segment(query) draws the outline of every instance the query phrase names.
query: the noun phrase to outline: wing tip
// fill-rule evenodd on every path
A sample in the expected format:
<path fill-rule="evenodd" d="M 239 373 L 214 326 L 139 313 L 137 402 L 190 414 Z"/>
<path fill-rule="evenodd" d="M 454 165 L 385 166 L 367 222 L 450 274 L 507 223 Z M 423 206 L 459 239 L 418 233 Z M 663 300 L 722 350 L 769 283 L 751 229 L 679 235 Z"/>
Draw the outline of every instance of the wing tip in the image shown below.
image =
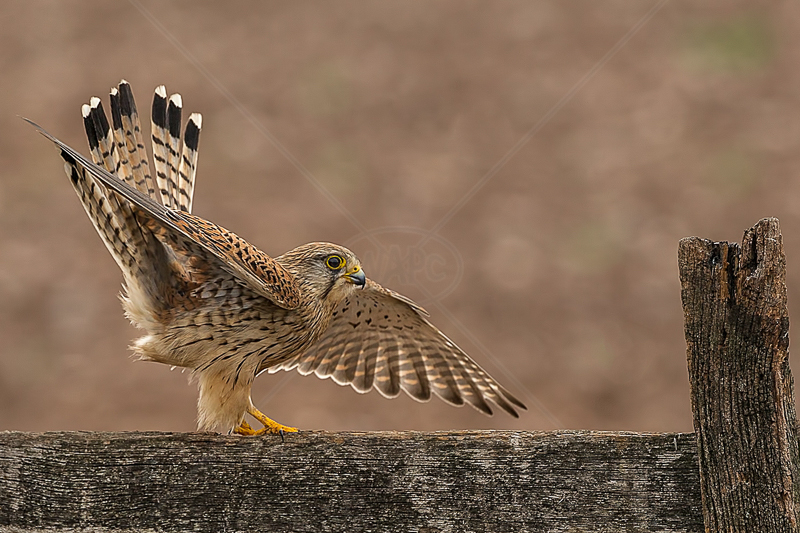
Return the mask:
<path fill-rule="evenodd" d="M 513 396 L 508 395 L 507 398 L 509 401 L 519 408 L 525 411 L 529 410 L 528 409 L 526 405 L 519 400 Z"/>
<path fill-rule="evenodd" d="M 507 413 L 513 417 L 519 419 L 520 415 L 515 408 L 515 407 L 522 410 L 527 411 L 527 407 L 523 403 L 502 387 L 499 387 L 499 390 L 495 390 L 496 396 L 490 398 L 493 402 Z"/>
<path fill-rule="evenodd" d="M 520 409 L 527 411 L 528 409 L 526 405 L 512 394 L 508 390 L 501 386 L 502 385 L 497 384 L 499 390 L 497 392 L 500 397 Z"/>
<path fill-rule="evenodd" d="M 32 126 L 38 130 L 42 130 L 42 128 L 36 123 L 30 119 L 26 117 L 19 115 L 17 115 L 18 117 Z"/>
<path fill-rule="evenodd" d="M 19 117 L 30 125 L 41 135 L 55 144 L 58 149 L 61 150 L 59 146 L 58 146 L 60 141 L 35 122 L 25 117 L 18 115 Z"/>

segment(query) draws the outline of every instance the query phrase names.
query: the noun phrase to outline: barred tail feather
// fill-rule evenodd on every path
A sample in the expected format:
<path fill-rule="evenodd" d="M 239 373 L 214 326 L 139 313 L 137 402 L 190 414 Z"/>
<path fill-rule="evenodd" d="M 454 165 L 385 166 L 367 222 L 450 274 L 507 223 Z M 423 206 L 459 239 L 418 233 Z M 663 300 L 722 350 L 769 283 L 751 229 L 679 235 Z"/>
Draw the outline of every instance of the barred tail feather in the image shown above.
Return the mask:
<path fill-rule="evenodd" d="M 116 149 L 119 158 L 118 173 L 119 177 L 133 187 L 137 187 L 131 163 L 131 149 L 135 150 L 136 146 L 130 146 L 123 126 L 120 105 L 120 94 L 118 88 L 112 88 L 110 92 L 110 98 L 114 141 L 116 144 Z"/>
<path fill-rule="evenodd" d="M 162 85 L 156 88 L 154 94 L 151 117 L 151 135 L 155 172 L 156 185 L 160 194 L 160 202 L 167 207 L 172 207 L 170 199 L 172 194 L 170 188 L 168 164 L 169 159 L 167 111 L 168 107 L 166 87 Z"/>
<path fill-rule="evenodd" d="M 174 209 L 179 209 L 179 181 L 178 168 L 180 163 L 181 151 L 181 138 L 182 100 L 180 94 L 174 94 L 170 96 L 167 114 L 168 122 L 168 151 L 169 155 L 168 168 L 169 173 L 168 178 L 170 189 L 170 196 L 168 205 Z"/>
<path fill-rule="evenodd" d="M 118 112 L 121 129 L 124 134 L 125 140 L 128 150 L 135 188 L 152 199 L 158 200 L 154 181 L 150 173 L 149 163 L 143 139 L 140 120 L 131 88 L 127 81 L 123 80 L 118 85 L 119 96 L 117 113 Z M 112 112 L 117 119 L 114 111 L 116 101 L 112 98 Z"/>
<path fill-rule="evenodd" d="M 178 191 L 179 195 L 178 200 L 179 208 L 184 211 L 191 213 L 192 209 L 194 190 L 194 184 L 196 172 L 198 156 L 199 137 L 202 124 L 202 116 L 196 112 L 190 115 L 186 126 L 183 141 L 183 147 L 178 171 L 179 183 Z"/>
<path fill-rule="evenodd" d="M 120 162 L 112 132 L 100 99 L 96 97 L 91 97 L 90 104 L 82 106 L 82 114 L 92 157 L 95 163 L 103 167 L 111 173 L 116 175 Z"/>
<path fill-rule="evenodd" d="M 162 204 L 171 209 L 191 212 L 197 159 L 197 151 L 202 120 L 199 114 L 192 114 L 188 120 L 183 138 L 181 137 L 182 97 L 178 94 L 174 94 L 167 98 L 166 88 L 159 85 L 154 94 L 152 113 L 152 140 L 156 173 L 156 181 Z"/>

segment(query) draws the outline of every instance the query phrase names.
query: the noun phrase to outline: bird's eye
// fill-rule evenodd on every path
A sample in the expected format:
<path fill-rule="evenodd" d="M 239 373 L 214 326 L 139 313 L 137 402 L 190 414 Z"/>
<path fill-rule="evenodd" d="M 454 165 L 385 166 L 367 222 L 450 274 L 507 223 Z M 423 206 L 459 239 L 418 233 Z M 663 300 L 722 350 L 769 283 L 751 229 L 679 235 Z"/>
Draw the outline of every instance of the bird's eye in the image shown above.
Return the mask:
<path fill-rule="evenodd" d="M 326 260 L 326 264 L 329 268 L 333 270 L 337 270 L 341 268 L 345 264 L 345 260 L 341 256 L 335 255 L 330 255 Z"/>

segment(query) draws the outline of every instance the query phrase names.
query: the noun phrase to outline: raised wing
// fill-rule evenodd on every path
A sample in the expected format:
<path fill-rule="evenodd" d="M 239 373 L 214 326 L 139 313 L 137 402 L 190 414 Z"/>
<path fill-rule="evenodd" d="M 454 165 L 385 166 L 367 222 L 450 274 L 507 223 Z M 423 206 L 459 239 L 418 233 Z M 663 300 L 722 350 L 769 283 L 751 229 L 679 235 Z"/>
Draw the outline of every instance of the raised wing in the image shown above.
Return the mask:
<path fill-rule="evenodd" d="M 518 417 L 515 407 L 525 409 L 524 405 L 499 384 L 462 350 L 426 319 L 427 313 L 411 300 L 368 279 L 364 290 L 358 290 L 339 306 L 329 327 L 319 340 L 301 355 L 274 366 L 265 361 L 260 371 L 297 370 L 304 375 L 313 373 L 322 378 L 331 377 L 338 385 L 350 384 L 357 392 L 366 393 L 374 387 L 385 397 L 396 397 L 402 390 L 419 401 L 428 401 L 433 393 L 454 406 L 468 403 L 483 413 L 491 415 L 493 411 L 486 401 L 491 401 L 513 416 Z"/>
<path fill-rule="evenodd" d="M 59 148 L 61 156 L 69 166 L 76 167 L 87 173 L 95 180 L 137 208 L 138 213 L 151 221 L 151 228 L 191 254 L 199 256 L 216 263 L 218 267 L 232 275 L 249 288 L 279 306 L 288 309 L 296 308 L 300 302 L 299 289 L 292 275 L 270 257 L 231 232 L 185 211 L 170 209 L 131 186 L 127 182 L 88 160 L 75 150 L 48 133 L 32 121 L 24 119 Z"/>

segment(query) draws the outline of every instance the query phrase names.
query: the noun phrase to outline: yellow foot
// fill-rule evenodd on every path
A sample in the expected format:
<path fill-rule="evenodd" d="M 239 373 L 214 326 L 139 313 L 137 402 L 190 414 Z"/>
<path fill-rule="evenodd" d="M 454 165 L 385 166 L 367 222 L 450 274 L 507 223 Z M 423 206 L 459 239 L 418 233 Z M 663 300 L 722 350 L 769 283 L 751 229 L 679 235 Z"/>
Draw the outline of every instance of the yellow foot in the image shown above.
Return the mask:
<path fill-rule="evenodd" d="M 254 407 L 251 407 L 247 412 L 264 425 L 263 429 L 255 430 L 244 420 L 240 425 L 234 429 L 234 432 L 238 434 L 251 436 L 254 435 L 260 435 L 268 433 L 273 434 L 280 434 L 282 435 L 287 432 L 298 432 L 297 428 L 283 425 L 276 422 L 269 418 Z"/>
<path fill-rule="evenodd" d="M 246 435 L 250 436 L 258 434 L 246 421 L 242 421 L 238 427 L 234 428 L 233 432 L 242 435 Z"/>
<path fill-rule="evenodd" d="M 264 429 L 258 430 L 257 434 L 266 433 L 266 432 L 273 433 L 293 432 L 297 432 L 298 428 L 286 426 L 276 422 L 269 418 L 252 405 L 247 412 L 264 425 Z"/>

